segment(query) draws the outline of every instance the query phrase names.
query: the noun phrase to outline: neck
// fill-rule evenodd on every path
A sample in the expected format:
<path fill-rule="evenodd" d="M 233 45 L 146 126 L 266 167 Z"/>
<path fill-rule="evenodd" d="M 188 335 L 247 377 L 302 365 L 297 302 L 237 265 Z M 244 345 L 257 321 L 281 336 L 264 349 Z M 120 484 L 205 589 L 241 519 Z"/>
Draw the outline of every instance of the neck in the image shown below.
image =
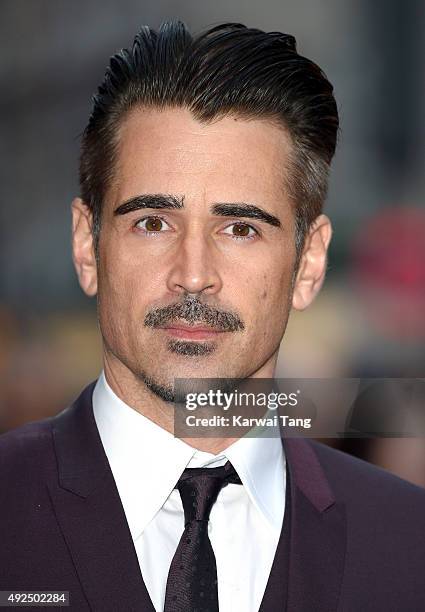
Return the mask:
<path fill-rule="evenodd" d="M 104 370 L 106 379 L 113 392 L 126 404 L 170 433 L 174 435 L 174 412 L 173 405 L 166 402 L 152 392 L 143 381 L 117 359 L 105 352 L 104 357 Z M 238 437 L 230 438 L 217 437 L 199 438 L 180 438 L 186 443 L 196 449 L 214 454 L 218 454 L 239 439 Z M 246 378 L 273 378 L 277 359 L 277 352 L 259 369 Z"/>

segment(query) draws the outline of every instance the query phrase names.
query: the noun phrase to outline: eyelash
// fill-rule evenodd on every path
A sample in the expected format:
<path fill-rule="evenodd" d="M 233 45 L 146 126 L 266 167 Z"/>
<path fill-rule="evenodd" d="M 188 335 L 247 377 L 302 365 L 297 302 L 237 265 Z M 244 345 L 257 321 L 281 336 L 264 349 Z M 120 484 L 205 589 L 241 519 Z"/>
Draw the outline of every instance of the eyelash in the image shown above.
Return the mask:
<path fill-rule="evenodd" d="M 236 221 L 223 228 L 226 229 L 237 224 L 246 226 L 253 230 L 254 234 L 250 236 L 237 236 L 231 235 L 232 239 L 238 241 L 243 241 L 252 240 L 258 237 L 260 234 L 258 230 L 250 224 L 238 221 Z M 149 219 L 158 219 L 162 221 L 168 225 L 167 221 L 162 216 L 158 215 L 149 215 L 144 217 L 137 220 L 134 224 L 134 229 L 138 229 L 138 224 Z M 147 236 L 154 237 L 161 233 L 163 233 L 159 231 L 153 231 L 149 232 L 144 230 L 140 230 Z"/>

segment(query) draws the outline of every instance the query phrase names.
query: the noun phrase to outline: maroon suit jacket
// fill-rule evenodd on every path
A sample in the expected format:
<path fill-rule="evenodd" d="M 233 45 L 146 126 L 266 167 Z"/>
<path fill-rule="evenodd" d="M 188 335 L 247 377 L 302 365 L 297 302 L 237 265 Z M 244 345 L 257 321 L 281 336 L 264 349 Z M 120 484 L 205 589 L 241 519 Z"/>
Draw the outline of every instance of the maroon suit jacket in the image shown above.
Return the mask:
<path fill-rule="evenodd" d="M 70 592 L 70 610 L 105 612 L 154 611 L 141 575 L 135 550 L 115 483 L 96 426 L 92 409 L 93 382 L 82 393 L 73 405 L 55 417 L 27 425 L 0 436 L 0 590 L 66 590 Z M 284 439 L 288 470 L 287 501 L 283 529 L 260 612 L 401 612 L 424 612 L 425 605 L 425 491 L 362 461 L 313 441 L 301 439 Z"/>

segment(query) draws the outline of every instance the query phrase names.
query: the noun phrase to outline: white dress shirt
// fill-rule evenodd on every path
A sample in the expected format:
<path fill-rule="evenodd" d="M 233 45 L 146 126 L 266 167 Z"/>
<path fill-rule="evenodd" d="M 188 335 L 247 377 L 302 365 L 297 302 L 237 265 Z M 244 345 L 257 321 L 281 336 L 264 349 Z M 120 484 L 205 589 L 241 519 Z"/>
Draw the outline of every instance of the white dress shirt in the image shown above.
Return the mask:
<path fill-rule="evenodd" d="M 231 461 L 243 484 L 230 484 L 223 488 L 211 510 L 208 533 L 216 557 L 219 607 L 221 612 L 257 612 L 264 594 L 281 531 L 285 504 L 285 458 L 280 437 L 245 437 L 236 441 L 218 455 L 197 450 L 168 432 L 121 401 L 108 385 L 103 371 L 96 384 L 93 395 L 94 416 L 122 503 L 137 555 L 142 576 L 156 611 L 163 612 L 166 585 L 169 568 L 184 528 L 184 512 L 179 492 L 174 488 L 185 467 L 215 467 Z"/>

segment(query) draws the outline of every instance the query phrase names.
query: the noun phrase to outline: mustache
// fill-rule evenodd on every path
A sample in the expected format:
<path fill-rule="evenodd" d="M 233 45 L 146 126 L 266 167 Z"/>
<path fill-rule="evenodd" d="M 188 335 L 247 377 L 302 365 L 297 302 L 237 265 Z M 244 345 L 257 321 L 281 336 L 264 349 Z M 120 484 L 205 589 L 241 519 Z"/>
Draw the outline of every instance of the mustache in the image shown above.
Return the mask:
<path fill-rule="evenodd" d="M 234 332 L 243 330 L 246 327 L 240 317 L 234 312 L 220 310 L 214 307 L 201 302 L 197 296 L 188 296 L 186 295 L 183 302 L 176 303 L 168 306 L 154 309 L 148 312 L 144 320 L 144 325 L 153 328 L 161 327 L 166 324 L 179 320 L 183 320 L 192 325 L 198 322 L 202 322 L 214 329 L 221 331 L 225 331 Z"/>

